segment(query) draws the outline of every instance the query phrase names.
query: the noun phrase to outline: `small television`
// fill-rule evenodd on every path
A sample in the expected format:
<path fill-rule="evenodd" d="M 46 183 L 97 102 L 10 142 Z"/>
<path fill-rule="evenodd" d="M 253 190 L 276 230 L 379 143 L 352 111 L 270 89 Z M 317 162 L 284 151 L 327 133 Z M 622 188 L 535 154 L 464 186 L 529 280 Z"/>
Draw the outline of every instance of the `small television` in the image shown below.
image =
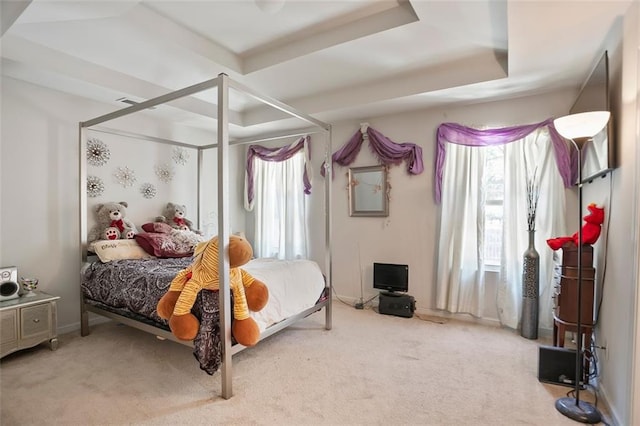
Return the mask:
<path fill-rule="evenodd" d="M 393 292 L 408 292 L 408 265 L 403 264 L 373 263 L 373 288 Z"/>
<path fill-rule="evenodd" d="M 616 167 L 616 150 L 613 130 L 612 117 L 606 127 L 582 148 L 582 183 L 592 182 L 596 177 L 605 175 Z M 606 50 L 599 59 L 582 86 L 578 96 L 570 110 L 570 114 L 594 111 L 611 111 L 610 104 L 609 71 L 608 55 Z"/>

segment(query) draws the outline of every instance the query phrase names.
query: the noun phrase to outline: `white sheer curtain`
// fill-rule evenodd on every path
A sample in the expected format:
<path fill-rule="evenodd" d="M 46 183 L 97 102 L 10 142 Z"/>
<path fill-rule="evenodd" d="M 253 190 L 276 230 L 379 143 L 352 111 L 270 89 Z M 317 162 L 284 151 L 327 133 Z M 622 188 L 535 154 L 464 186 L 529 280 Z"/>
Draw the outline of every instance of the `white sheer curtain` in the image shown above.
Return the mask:
<path fill-rule="evenodd" d="M 441 203 L 441 217 L 436 285 L 437 289 L 437 308 L 454 313 L 468 313 L 478 317 L 483 317 L 484 283 L 484 195 L 482 182 L 485 162 L 485 149 L 449 143 L 443 177 L 443 191 Z"/>
<path fill-rule="evenodd" d="M 305 162 L 304 152 L 302 151 L 285 161 L 275 162 L 266 161 L 254 158 L 255 192 L 255 231 L 254 252 L 257 257 L 265 257 L 285 259 L 307 258 L 307 248 L 308 242 L 306 218 L 307 212 L 303 181 Z"/>
<path fill-rule="evenodd" d="M 535 244 L 540 256 L 540 295 L 539 326 L 545 328 L 552 328 L 552 302 L 553 252 L 546 244 L 546 239 L 558 235 L 566 235 L 565 213 L 565 189 L 556 164 L 552 145 L 546 127 L 533 132 L 525 138 L 505 145 L 505 190 L 504 199 L 502 257 L 496 304 L 499 318 L 502 324 L 515 329 L 519 324 L 522 301 L 522 256 L 528 245 L 525 160 L 530 174 L 537 166 L 540 194 L 537 211 Z M 482 318 L 486 298 L 484 292 L 484 180 L 485 149 L 481 147 L 471 147 L 448 143 L 443 177 L 440 232 L 438 240 L 438 262 L 436 282 L 436 304 L 438 309 L 443 309 L 453 313 L 468 313 Z"/>
<path fill-rule="evenodd" d="M 552 328 L 553 322 L 552 307 L 553 285 L 553 251 L 546 245 L 546 239 L 559 235 L 564 235 L 566 230 L 565 212 L 566 208 L 565 189 L 555 161 L 554 153 L 547 129 L 543 128 L 533 132 L 523 139 L 505 146 L 505 186 L 503 228 L 503 239 L 501 267 L 497 296 L 498 315 L 501 323 L 512 328 L 517 328 L 520 322 L 522 295 L 522 256 L 528 245 L 526 189 L 525 184 L 526 180 L 525 165 L 530 176 L 537 167 L 537 179 L 540 194 L 537 211 L 535 227 L 535 247 L 540 256 L 539 299 L 539 328 Z"/>

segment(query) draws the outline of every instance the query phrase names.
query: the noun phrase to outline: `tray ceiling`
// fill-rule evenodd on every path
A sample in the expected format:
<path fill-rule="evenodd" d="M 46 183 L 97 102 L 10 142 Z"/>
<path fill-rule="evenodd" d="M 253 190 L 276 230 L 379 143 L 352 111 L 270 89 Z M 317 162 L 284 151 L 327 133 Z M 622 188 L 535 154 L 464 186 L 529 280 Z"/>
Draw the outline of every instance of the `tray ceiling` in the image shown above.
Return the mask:
<path fill-rule="evenodd" d="M 602 50 L 603 43 L 614 22 L 629 7 L 630 1 L 517 1 L 495 0 L 457 1 L 358 0 L 344 1 L 292 0 L 191 1 L 77 1 L 34 0 L 2 2 L 2 75 L 111 104 L 117 109 L 126 106 L 117 99 L 146 100 L 226 73 L 241 83 L 329 122 L 347 119 L 362 119 L 404 110 L 517 97 L 569 87 L 578 88 Z M 294 126 L 279 113 L 245 96 L 231 99 L 233 134 L 239 137 Z M 215 113 L 215 90 L 154 111 L 193 126 L 209 126 Z M 264 6 L 280 6 L 277 11 L 266 11 Z"/>

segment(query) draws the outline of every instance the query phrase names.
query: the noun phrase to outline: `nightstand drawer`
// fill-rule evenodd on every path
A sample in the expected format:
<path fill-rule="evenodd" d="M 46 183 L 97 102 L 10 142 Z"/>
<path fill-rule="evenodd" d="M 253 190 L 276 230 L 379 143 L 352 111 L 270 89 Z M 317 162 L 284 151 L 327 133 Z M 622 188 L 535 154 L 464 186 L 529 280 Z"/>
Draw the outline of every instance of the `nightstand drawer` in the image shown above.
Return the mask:
<path fill-rule="evenodd" d="M 18 340 L 17 316 L 17 312 L 13 310 L 14 311 L 0 312 L 0 344 L 4 345 L 10 342 L 14 342 Z"/>
<path fill-rule="evenodd" d="M 0 302 L 1 335 L 0 348 L 0 358 L 19 350 L 33 347 L 48 340 L 50 349 L 54 350 L 58 347 L 57 333 L 57 304 L 58 296 L 53 296 L 43 292 L 37 292 L 33 295 L 21 297 Z"/>
<path fill-rule="evenodd" d="M 49 334 L 51 324 L 50 320 L 51 316 L 51 306 L 49 303 L 29 307 L 21 308 L 21 335 L 23 339 L 28 339 L 42 334 L 47 335 Z"/>

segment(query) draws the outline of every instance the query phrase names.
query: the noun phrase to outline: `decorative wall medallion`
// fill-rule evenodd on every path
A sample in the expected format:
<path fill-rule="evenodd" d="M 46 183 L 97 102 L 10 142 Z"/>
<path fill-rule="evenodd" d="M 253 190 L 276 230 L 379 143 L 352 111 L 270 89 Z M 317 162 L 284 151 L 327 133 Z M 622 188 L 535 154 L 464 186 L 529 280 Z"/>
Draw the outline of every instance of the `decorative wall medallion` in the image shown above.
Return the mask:
<path fill-rule="evenodd" d="M 87 186 L 87 195 L 90 197 L 97 197 L 103 194 L 104 190 L 104 185 L 103 181 L 99 177 L 93 176 L 88 176 L 86 184 Z"/>
<path fill-rule="evenodd" d="M 102 166 L 106 164 L 110 157 L 110 152 L 106 144 L 96 138 L 90 138 L 87 142 L 87 160 L 90 165 L 97 166 Z"/>
<path fill-rule="evenodd" d="M 145 183 L 141 185 L 140 190 L 144 198 L 151 199 L 155 197 L 157 191 L 154 185 L 150 183 Z"/>
<path fill-rule="evenodd" d="M 186 165 L 190 156 L 188 151 L 185 148 L 181 147 L 174 147 L 172 155 L 173 161 L 177 164 L 182 165 Z"/>
<path fill-rule="evenodd" d="M 133 186 L 137 179 L 134 171 L 125 166 L 123 167 L 118 167 L 114 175 L 118 183 L 124 187 L 128 187 Z"/>
<path fill-rule="evenodd" d="M 173 179 L 174 173 L 174 169 L 168 164 L 163 164 L 161 165 L 156 165 L 155 168 L 155 172 L 159 179 L 163 182 L 168 183 Z"/>

